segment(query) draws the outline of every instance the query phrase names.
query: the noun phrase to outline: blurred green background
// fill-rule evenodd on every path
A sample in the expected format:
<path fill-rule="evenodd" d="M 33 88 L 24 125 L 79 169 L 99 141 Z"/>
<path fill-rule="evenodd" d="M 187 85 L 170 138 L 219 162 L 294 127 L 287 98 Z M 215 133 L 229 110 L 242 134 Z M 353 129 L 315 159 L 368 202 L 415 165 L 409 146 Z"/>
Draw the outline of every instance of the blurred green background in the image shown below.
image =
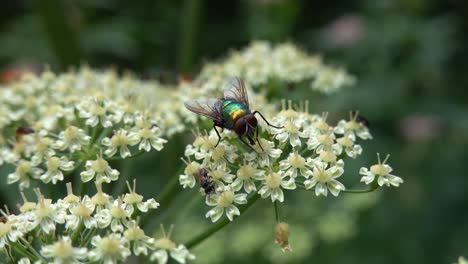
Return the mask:
<path fill-rule="evenodd" d="M 390 163 L 396 174 L 406 181 L 399 189 L 380 189 L 377 200 L 366 203 L 344 194 L 332 199 L 320 199 L 308 193 L 287 197 L 288 202 L 282 209 L 283 218 L 291 224 L 292 253 L 282 254 L 273 244 L 274 212 L 268 203 L 260 202 L 237 221 L 194 250 L 201 263 L 452 263 L 461 255 L 468 256 L 468 48 L 468 2 L 464 0 L 426 0 L 298 1 L 265 0 L 237 1 L 191 0 L 182 1 L 38 0 L 34 1 L 3 1 L 0 11 L 0 65 L 3 82 L 13 77 L 17 69 L 49 67 L 55 71 L 64 71 L 84 63 L 97 68 L 114 67 L 121 71 L 130 70 L 143 78 L 157 79 L 166 83 L 174 83 L 180 74 L 196 74 L 206 61 L 223 58 L 230 50 L 243 48 L 253 40 L 268 40 L 274 43 L 290 41 L 312 53 L 322 54 L 326 62 L 344 67 L 357 77 L 357 84 L 335 95 L 325 96 L 306 90 L 295 91 L 291 98 L 309 98 L 314 112 L 330 111 L 336 116 L 346 116 L 349 109 L 359 109 L 370 121 L 374 141 L 364 143 L 364 154 L 356 163 L 354 170 L 358 171 L 358 164 L 368 166 L 376 162 L 375 152 L 391 153 Z M 160 191 L 178 169 L 184 146 L 191 139 L 182 135 L 173 139 L 162 152 L 149 157 L 145 156 L 120 169 L 132 171 L 143 184 L 138 185 L 147 196 L 154 196 L 154 189 Z M 210 224 L 203 216 L 207 209 L 194 190 L 182 192 L 170 206 L 176 213 L 155 216 L 154 224 L 176 222 L 174 239 L 182 241 Z M 6 169 L 2 168 L 2 195 L 11 205 L 15 203 L 16 186 L 6 187 Z M 158 176 L 150 170 L 156 163 Z M 350 213 L 344 208 L 356 206 Z"/>

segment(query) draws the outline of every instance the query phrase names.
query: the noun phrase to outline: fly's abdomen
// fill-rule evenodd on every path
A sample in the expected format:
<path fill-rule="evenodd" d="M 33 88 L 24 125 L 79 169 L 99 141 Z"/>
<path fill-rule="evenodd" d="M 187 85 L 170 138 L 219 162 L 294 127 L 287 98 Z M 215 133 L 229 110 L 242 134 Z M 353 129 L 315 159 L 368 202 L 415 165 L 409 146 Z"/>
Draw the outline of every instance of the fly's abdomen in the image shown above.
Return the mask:
<path fill-rule="evenodd" d="M 237 102 L 230 100 L 225 100 L 223 101 L 222 112 L 225 123 L 226 128 L 231 129 L 232 129 L 236 120 L 241 117 L 245 115 L 250 113 L 250 111 L 247 106 L 239 102 Z"/>

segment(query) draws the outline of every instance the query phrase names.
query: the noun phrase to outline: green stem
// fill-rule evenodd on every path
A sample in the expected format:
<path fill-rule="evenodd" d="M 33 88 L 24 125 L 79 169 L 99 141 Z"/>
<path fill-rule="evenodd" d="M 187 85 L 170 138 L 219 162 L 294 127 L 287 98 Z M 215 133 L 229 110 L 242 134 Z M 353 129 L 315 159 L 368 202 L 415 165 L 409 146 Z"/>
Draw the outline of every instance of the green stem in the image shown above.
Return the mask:
<path fill-rule="evenodd" d="M 277 223 L 281 222 L 279 220 L 279 211 L 277 203 L 277 202 L 275 199 L 274 205 L 275 215 L 275 219 Z"/>
<path fill-rule="evenodd" d="M 344 190 L 341 192 L 348 193 L 367 193 L 372 192 L 379 188 L 378 184 L 374 184 L 374 182 L 369 188 L 365 189 L 350 189 Z"/>
<path fill-rule="evenodd" d="M 83 229 L 84 229 L 84 223 L 82 222 L 80 222 L 79 226 L 72 235 L 71 237 L 72 243 L 72 244 L 76 244 L 76 242 L 78 238 L 81 234 Z"/>
<path fill-rule="evenodd" d="M 39 258 L 33 254 L 17 243 L 12 243 L 9 245 L 11 245 L 13 250 L 23 256 L 27 257 L 31 260 L 35 261 Z"/>
<path fill-rule="evenodd" d="M 38 259 L 42 259 L 44 262 L 45 260 L 39 252 L 24 238 L 20 238 L 20 239 L 29 249 Z"/>
<path fill-rule="evenodd" d="M 202 233 L 196 236 L 184 244 L 189 249 L 190 249 L 196 246 L 220 230 L 231 222 L 228 218 L 223 218 L 215 224 L 213 225 Z M 260 196 L 257 192 L 250 197 L 249 198 L 246 204 L 239 206 L 240 215 L 241 215 L 257 201 Z"/>

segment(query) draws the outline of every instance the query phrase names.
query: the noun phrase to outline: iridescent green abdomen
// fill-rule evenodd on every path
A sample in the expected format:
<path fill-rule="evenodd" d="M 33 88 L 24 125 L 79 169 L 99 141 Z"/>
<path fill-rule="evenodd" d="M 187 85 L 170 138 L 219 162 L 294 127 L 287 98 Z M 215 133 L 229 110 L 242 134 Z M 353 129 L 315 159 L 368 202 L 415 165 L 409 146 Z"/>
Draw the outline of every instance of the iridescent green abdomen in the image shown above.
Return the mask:
<path fill-rule="evenodd" d="M 222 108 L 222 112 L 225 123 L 225 127 L 231 130 L 234 126 L 235 121 L 239 118 L 247 114 L 251 113 L 249 108 L 245 105 L 242 103 L 238 102 L 229 99 L 223 100 Z"/>

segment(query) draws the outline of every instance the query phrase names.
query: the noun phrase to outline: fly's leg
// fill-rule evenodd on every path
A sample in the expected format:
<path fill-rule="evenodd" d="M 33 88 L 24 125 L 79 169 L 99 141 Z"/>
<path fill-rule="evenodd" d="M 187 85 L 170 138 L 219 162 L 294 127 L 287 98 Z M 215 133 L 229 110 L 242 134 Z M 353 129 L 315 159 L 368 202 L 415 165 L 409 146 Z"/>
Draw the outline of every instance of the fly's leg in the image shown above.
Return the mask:
<path fill-rule="evenodd" d="M 242 142 L 252 150 L 256 152 L 256 150 L 247 142 L 240 136 L 239 135 L 239 140 Z"/>
<path fill-rule="evenodd" d="M 253 115 L 257 114 L 261 115 L 260 116 L 267 124 L 268 125 L 275 128 L 279 129 L 284 128 L 284 126 L 278 127 L 279 126 L 275 126 L 268 122 L 266 118 L 258 111 L 254 111 L 253 114 Z"/>
<path fill-rule="evenodd" d="M 215 148 L 217 147 L 221 140 L 221 136 L 220 136 L 219 132 L 216 127 L 218 126 L 215 124 L 213 124 L 213 127 L 218 137 L 218 140 L 215 146 L 213 147 Z"/>
<path fill-rule="evenodd" d="M 258 144 L 262 151 L 263 153 L 264 151 L 264 150 L 258 138 L 259 133 L 259 129 L 257 125 L 256 130 L 256 140 Z"/>

